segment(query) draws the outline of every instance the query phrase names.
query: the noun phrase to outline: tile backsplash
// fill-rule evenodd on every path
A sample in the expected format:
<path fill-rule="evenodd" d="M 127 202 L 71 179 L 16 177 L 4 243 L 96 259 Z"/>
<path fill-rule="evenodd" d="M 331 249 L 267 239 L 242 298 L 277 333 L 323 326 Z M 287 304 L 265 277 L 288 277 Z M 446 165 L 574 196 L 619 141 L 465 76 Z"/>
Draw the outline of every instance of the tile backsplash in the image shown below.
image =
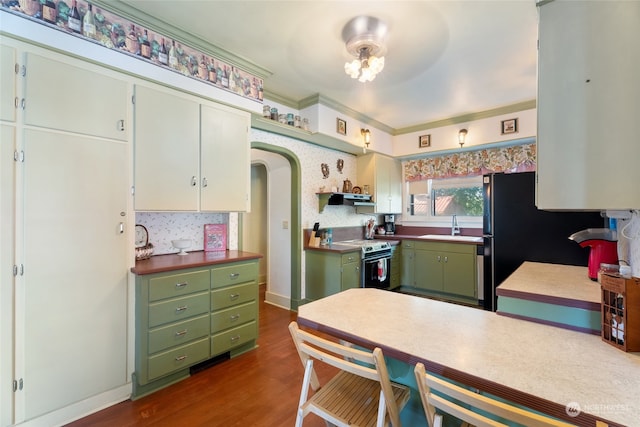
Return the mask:
<path fill-rule="evenodd" d="M 177 253 L 179 251 L 172 247 L 171 240 L 182 239 L 192 239 L 192 246 L 186 249 L 187 252 L 203 250 L 204 246 L 204 224 L 229 224 L 229 214 L 225 213 L 159 212 L 136 212 L 136 224 L 142 224 L 147 228 L 149 236 L 149 240 L 154 246 L 154 255 Z"/>

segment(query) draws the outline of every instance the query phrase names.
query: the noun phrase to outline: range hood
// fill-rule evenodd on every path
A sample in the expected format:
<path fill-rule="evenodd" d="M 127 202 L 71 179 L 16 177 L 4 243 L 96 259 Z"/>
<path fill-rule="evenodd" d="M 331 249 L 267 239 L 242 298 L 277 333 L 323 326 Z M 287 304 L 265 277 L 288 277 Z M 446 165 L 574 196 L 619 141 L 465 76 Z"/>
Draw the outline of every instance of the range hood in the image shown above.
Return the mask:
<path fill-rule="evenodd" d="M 340 205 L 353 206 L 357 208 L 360 207 L 374 207 L 375 203 L 371 201 L 371 195 L 348 193 L 318 193 L 319 201 L 319 210 L 321 213 L 326 205 Z"/>

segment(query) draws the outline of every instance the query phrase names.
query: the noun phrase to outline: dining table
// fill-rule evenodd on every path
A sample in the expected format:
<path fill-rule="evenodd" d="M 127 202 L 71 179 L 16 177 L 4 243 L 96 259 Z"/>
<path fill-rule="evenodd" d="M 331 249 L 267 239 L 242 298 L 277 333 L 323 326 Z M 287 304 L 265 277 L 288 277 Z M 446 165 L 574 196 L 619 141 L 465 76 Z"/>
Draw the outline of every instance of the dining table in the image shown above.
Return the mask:
<path fill-rule="evenodd" d="M 421 361 L 428 371 L 464 385 L 477 391 L 579 426 L 640 426 L 640 353 L 627 353 L 604 342 L 596 335 L 505 316 L 473 307 L 391 291 L 372 288 L 354 288 L 302 305 L 298 309 L 297 321 L 301 327 L 318 331 L 369 349 L 379 347 L 391 363 L 390 374 L 394 381 L 403 382 L 412 387 L 413 366 Z M 420 408 L 414 408 L 409 417 L 420 417 Z M 427 425 L 417 421 L 408 421 L 414 425 Z"/>

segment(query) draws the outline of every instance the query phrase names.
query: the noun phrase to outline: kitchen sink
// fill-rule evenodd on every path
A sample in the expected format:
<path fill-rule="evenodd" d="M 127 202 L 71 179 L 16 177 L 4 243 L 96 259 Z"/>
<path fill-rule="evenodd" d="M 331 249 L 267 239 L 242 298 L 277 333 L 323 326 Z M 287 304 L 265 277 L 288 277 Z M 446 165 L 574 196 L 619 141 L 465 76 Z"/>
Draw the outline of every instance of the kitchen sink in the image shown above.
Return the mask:
<path fill-rule="evenodd" d="M 428 234 L 426 235 L 422 235 L 418 237 L 425 239 L 440 240 L 467 242 L 482 243 L 484 238 L 476 236 L 451 235 L 440 235 Z"/>

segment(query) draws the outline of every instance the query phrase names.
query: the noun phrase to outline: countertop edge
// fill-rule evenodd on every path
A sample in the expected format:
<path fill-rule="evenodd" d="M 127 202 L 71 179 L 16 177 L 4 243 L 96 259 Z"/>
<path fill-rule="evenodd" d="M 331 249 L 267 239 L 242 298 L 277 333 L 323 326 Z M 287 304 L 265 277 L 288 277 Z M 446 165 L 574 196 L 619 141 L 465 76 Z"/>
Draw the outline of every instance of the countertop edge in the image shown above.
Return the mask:
<path fill-rule="evenodd" d="M 130 271 L 137 275 L 145 275 L 170 271 L 201 267 L 205 266 L 243 261 L 262 258 L 263 255 L 256 253 L 233 250 L 228 250 L 223 252 L 216 252 L 194 251 L 184 256 L 180 256 L 173 254 L 157 255 L 145 260 L 138 260 L 135 265 Z"/>
<path fill-rule="evenodd" d="M 501 296 L 521 299 L 529 301 L 551 304 L 567 307 L 576 308 L 600 312 L 602 306 L 598 303 L 582 300 L 556 296 L 540 294 L 529 292 L 506 289 L 502 289 L 498 286 L 496 289 L 496 295 Z"/>

